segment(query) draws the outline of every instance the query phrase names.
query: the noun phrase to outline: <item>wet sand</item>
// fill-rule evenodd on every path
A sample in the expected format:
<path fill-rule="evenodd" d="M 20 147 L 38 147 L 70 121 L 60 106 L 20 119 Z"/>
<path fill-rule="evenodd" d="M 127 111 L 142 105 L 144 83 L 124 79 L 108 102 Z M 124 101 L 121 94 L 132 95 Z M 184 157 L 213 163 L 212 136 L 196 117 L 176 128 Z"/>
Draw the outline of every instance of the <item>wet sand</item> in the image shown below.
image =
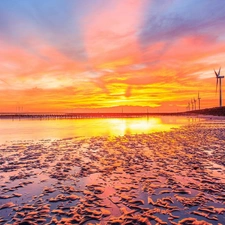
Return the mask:
<path fill-rule="evenodd" d="M 0 145 L 0 224 L 113 224 L 205 224 L 225 224 L 225 124 L 209 122 L 211 123 L 200 123 L 187 126 L 167 132 L 161 132 L 149 134 L 128 135 L 115 137 L 72 138 L 57 140 L 22 141 L 10 142 Z"/>

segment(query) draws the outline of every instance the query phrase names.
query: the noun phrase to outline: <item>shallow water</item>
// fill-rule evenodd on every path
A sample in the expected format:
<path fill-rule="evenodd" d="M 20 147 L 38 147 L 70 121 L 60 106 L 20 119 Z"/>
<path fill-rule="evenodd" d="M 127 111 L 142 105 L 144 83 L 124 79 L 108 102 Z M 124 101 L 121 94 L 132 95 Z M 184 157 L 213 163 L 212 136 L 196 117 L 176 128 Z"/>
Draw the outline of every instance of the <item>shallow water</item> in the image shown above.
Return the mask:
<path fill-rule="evenodd" d="M 80 136 L 85 137 L 100 136 L 107 135 L 114 136 L 130 134 L 150 133 L 158 131 L 167 131 L 173 128 L 177 128 L 185 124 L 186 124 L 198 121 L 199 119 L 195 118 L 179 117 L 170 117 L 165 116 L 165 117 L 134 118 L 129 118 L 117 119 L 113 118 L 97 119 L 79 119 L 41 120 L 24 119 L 20 120 L 0 120 L 0 143 L 4 143 L 5 141 L 20 140 L 29 140 L 52 139 L 57 139 Z"/>

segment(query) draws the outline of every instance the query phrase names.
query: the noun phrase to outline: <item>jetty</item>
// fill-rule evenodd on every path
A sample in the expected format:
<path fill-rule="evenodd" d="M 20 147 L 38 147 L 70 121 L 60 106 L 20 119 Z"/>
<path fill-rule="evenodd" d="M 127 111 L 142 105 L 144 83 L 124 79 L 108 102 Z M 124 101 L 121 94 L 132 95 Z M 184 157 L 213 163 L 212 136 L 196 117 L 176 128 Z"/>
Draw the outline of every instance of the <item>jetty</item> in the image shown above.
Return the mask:
<path fill-rule="evenodd" d="M 187 115 L 184 113 L 50 113 L 52 114 L 44 113 L 43 114 L 37 113 L 0 113 L 0 119 L 41 119 L 39 120 L 46 119 L 74 119 L 103 118 L 136 118 L 143 117 L 162 116 L 172 116 Z"/>
<path fill-rule="evenodd" d="M 37 119 L 41 120 L 48 119 L 76 119 L 107 118 L 135 118 L 144 117 L 165 116 L 189 116 L 206 115 L 221 116 L 225 116 L 225 107 L 216 107 L 214 108 L 208 108 L 199 110 L 195 110 L 182 112 L 173 112 L 163 113 L 159 112 L 155 113 L 147 112 L 149 113 L 133 113 L 129 112 L 117 113 L 0 113 L 0 119 Z"/>

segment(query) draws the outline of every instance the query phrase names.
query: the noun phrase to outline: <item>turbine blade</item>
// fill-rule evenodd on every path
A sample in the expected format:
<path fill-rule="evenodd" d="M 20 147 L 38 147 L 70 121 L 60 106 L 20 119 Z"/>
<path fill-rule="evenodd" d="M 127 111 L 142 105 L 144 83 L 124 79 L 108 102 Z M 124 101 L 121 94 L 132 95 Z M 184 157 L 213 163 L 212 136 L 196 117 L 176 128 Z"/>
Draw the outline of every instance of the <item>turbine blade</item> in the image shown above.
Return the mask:
<path fill-rule="evenodd" d="M 218 73 L 218 77 L 220 74 L 221 66 Z"/>
<path fill-rule="evenodd" d="M 216 71 L 215 70 L 214 68 L 214 72 L 216 76 L 217 78 L 218 76 L 218 75 Z"/>

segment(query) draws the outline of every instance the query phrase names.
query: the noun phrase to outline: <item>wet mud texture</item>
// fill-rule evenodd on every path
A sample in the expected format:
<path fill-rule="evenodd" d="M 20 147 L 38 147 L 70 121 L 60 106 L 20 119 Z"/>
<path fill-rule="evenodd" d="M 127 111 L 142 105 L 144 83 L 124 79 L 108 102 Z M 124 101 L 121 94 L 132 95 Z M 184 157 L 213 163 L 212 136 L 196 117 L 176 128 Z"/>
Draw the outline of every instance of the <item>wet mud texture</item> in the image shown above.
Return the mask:
<path fill-rule="evenodd" d="M 218 124 L 209 123 L 189 126 L 168 132 L 114 137 L 94 137 L 89 139 L 73 138 L 58 140 L 49 140 L 14 142 L 8 142 L 0 146 L 0 224 L 28 225 L 33 224 L 115 224 L 193 224 L 197 225 L 220 224 L 225 224 L 225 126 Z"/>

